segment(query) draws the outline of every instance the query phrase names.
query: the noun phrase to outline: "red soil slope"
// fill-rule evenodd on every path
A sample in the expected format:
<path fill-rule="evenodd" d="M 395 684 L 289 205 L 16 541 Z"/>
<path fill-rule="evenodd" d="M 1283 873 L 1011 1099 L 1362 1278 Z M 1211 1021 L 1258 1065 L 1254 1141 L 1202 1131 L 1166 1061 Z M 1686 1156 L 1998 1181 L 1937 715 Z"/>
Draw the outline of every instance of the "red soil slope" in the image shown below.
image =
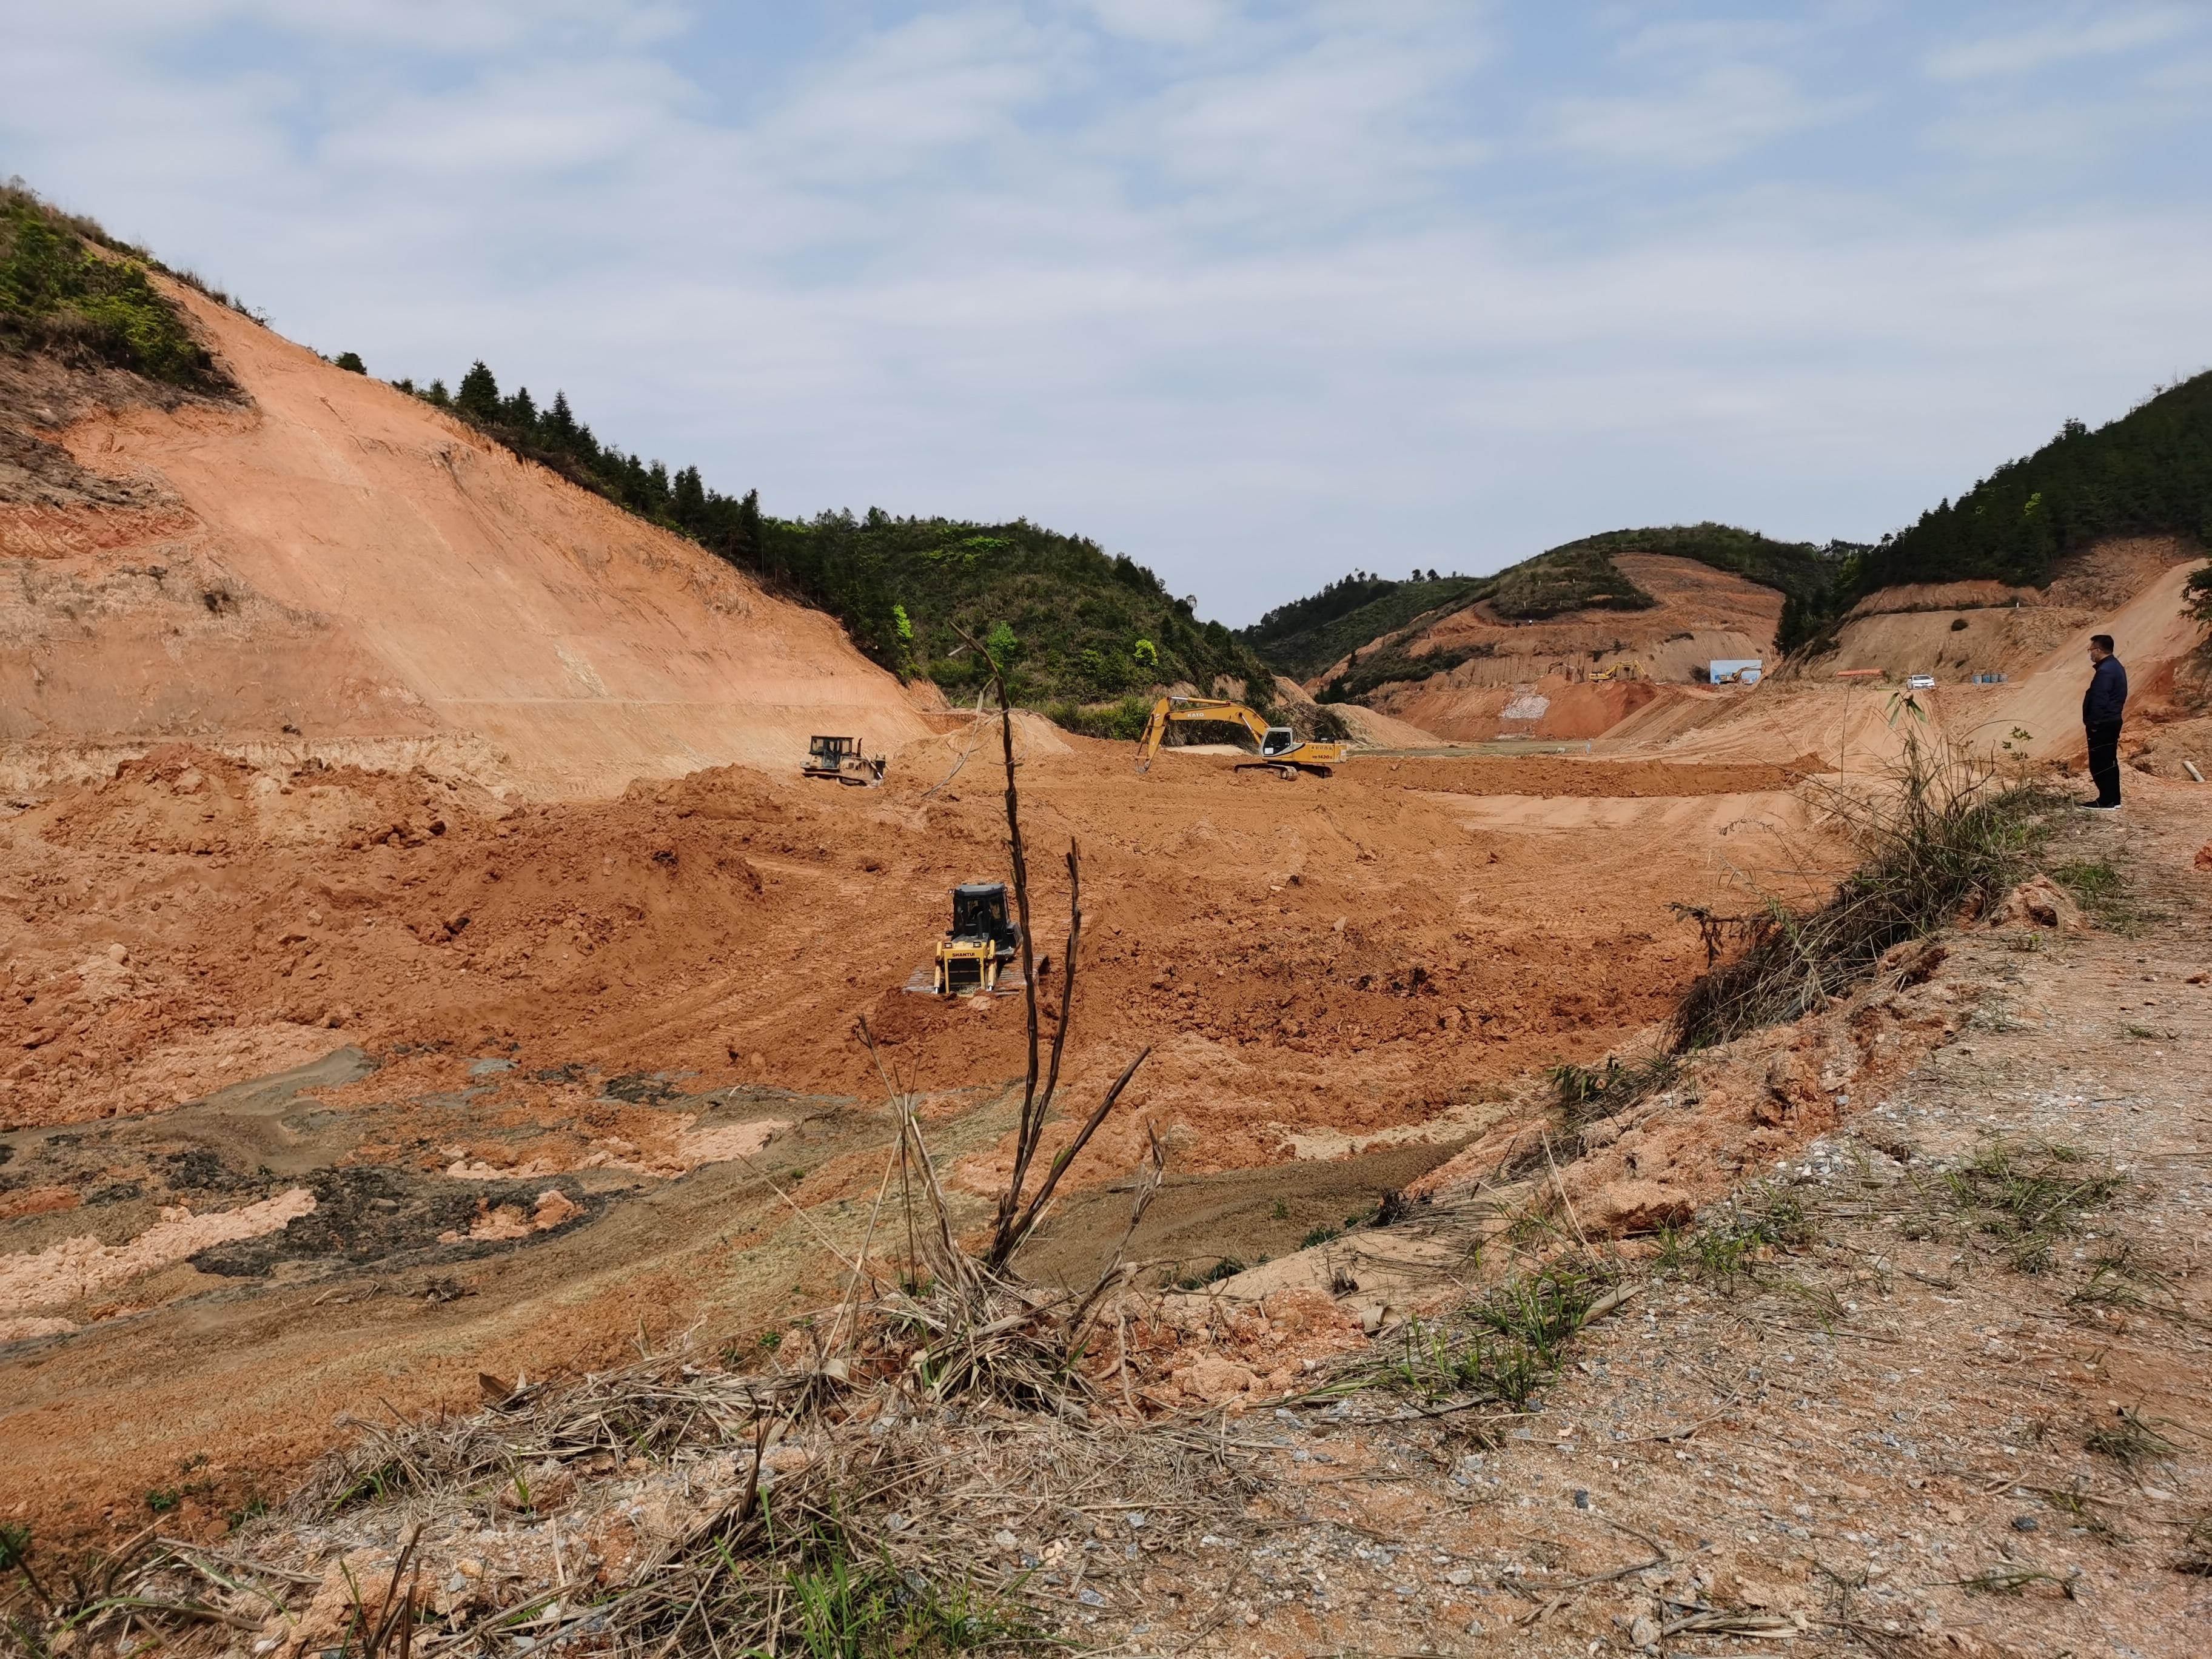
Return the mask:
<path fill-rule="evenodd" d="M 794 767 L 811 731 L 855 732 L 884 750 L 927 732 L 891 678 L 861 659 L 828 617 L 775 598 L 693 544 L 650 527 L 382 383 L 342 371 L 192 292 L 173 289 L 252 404 L 108 410 L 52 434 L 97 478 L 126 480 L 122 502 L 0 486 L 0 782 L 21 790 L 46 779 L 101 775 L 155 741 L 185 738 L 270 758 L 434 763 L 441 772 L 499 779 L 538 797 L 617 794 L 629 780 L 729 763 Z M 7 411 L 36 426 L 38 410 Z"/>

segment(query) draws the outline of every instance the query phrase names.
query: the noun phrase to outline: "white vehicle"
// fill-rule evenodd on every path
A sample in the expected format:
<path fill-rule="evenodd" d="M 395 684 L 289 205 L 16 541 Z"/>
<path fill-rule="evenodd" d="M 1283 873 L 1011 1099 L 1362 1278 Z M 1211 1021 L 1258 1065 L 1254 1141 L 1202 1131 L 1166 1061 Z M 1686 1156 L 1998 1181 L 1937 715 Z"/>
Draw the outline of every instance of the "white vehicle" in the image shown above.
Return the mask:
<path fill-rule="evenodd" d="M 1909 676 L 1906 682 L 1907 689 L 1912 690 L 1932 690 L 1936 686 L 1936 678 L 1932 674 L 1920 673 Z"/>

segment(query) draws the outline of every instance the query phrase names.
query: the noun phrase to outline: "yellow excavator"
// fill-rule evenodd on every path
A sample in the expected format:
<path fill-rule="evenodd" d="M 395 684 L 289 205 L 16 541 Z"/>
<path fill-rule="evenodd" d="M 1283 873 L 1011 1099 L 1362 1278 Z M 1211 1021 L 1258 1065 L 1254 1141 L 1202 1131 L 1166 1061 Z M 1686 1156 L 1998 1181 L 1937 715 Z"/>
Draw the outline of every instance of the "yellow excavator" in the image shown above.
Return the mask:
<path fill-rule="evenodd" d="M 1346 758 L 1347 744 L 1299 740 L 1289 726 L 1271 726 L 1250 708 L 1227 700 L 1170 696 L 1158 699 L 1139 743 L 1138 770 L 1147 771 L 1172 722 L 1208 722 L 1240 726 L 1259 744 L 1259 759 L 1238 764 L 1235 770 L 1265 769 L 1289 776 L 1302 773 L 1324 777 L 1330 775 L 1333 765 Z"/>
<path fill-rule="evenodd" d="M 1604 668 L 1592 672 L 1588 676 L 1589 683 L 1595 684 L 1620 680 L 1638 680 L 1644 678 L 1644 665 L 1638 659 L 1624 659 Z"/>

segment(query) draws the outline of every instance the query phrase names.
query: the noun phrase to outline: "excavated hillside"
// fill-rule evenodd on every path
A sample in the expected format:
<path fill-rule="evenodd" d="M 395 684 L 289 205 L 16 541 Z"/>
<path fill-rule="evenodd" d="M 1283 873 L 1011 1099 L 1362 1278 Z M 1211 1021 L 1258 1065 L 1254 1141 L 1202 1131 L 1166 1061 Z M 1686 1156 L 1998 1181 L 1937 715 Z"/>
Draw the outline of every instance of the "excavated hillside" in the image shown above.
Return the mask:
<path fill-rule="evenodd" d="M 131 395 L 134 376 L 73 370 L 33 356 L 8 364 L 0 482 L 0 785 L 20 793 L 56 780 L 98 778 L 154 744 L 186 738 L 275 763 L 417 764 L 540 798 L 612 796 L 633 780 L 727 763 L 795 766 L 811 732 L 853 732 L 879 750 L 928 733 L 893 678 L 864 660 L 826 615 L 777 599 L 691 543 L 645 524 L 391 386 L 335 368 L 200 294 L 155 276 L 239 390 L 237 398 Z"/>
<path fill-rule="evenodd" d="M 1489 599 L 1424 617 L 1332 665 L 1313 684 L 1360 693 L 1367 707 L 1454 742 L 1481 742 L 1505 734 L 1573 739 L 1595 738 L 1674 687 L 1689 686 L 1712 659 L 1773 659 L 1784 596 L 1778 590 L 1692 560 L 1668 555 L 1628 552 L 1612 556 L 1617 569 L 1656 602 L 1647 609 L 1583 608 L 1526 623 L 1503 617 Z M 1609 669 L 1620 677 L 1601 682 L 1591 678 Z"/>
<path fill-rule="evenodd" d="M 960 1557 L 957 1606 L 1121 1652 L 1702 1650 L 1730 1638 L 1924 1659 L 2087 1650 L 2122 1607 L 2137 1652 L 2190 1652 L 2212 1494 L 2203 1469 L 2201 1050 L 2212 866 L 2190 707 L 2200 631 L 2179 616 L 2191 544 L 2112 544 L 2019 612 L 1951 589 L 1854 614 L 1838 647 L 1910 672 L 1931 639 L 1956 654 L 1911 721 L 1884 686 L 1811 672 L 1747 689 L 1692 683 L 1710 658 L 1772 657 L 1784 594 L 1735 571 L 1600 537 L 1612 607 L 1547 610 L 1595 567 L 1556 558 L 1504 599 L 1414 619 L 1310 684 L 1373 673 L 1356 753 L 1326 778 L 1238 769 L 1245 757 L 1062 736 L 1033 714 L 1012 721 L 1045 1043 L 1072 1030 L 1042 1160 L 1137 1060 L 1018 1265 L 1037 1297 L 1129 1269 L 1080 1358 L 1081 1415 L 1008 1370 L 1002 1395 L 938 1394 L 954 1370 L 841 1355 L 863 1280 L 927 1295 L 908 1197 L 928 1185 L 946 1243 L 985 1226 L 1013 1168 L 1030 1032 L 1023 995 L 928 994 L 953 884 L 1011 876 L 998 727 L 917 708 L 834 624 L 407 398 L 165 284 L 206 343 L 204 381 L 161 389 L 115 368 L 0 353 L 0 1534 L 21 1565 L 102 1599 L 50 1651 L 119 1659 L 195 1620 L 191 1645 L 284 1659 L 350 1648 L 350 1598 L 399 1582 L 401 1540 L 422 1528 L 423 1653 L 599 1644 L 629 1583 L 706 1546 L 775 1478 L 778 1526 L 843 1447 L 875 1473 L 842 1510 L 889 1572 L 920 1546 Z M 1686 994 L 1771 907 L 1812 908 L 1869 852 L 1856 807 L 1909 738 L 2031 732 L 2037 754 L 2066 763 L 2088 629 L 2114 632 L 2137 680 L 2127 816 L 2042 814 L 2041 877 L 1953 905 L 1802 1016 L 1688 1054 L 1663 1054 Z M 2027 1256 L 1973 1196 L 2001 1136 L 2087 1192 Z M 854 732 L 892 760 L 874 789 L 800 778 L 810 732 Z M 778 1427 L 715 1415 L 754 1372 L 818 1404 Z M 81 1564 L 121 1540 L 201 1564 L 188 1589 Z M 1596 754 L 1374 753 L 1514 734 L 1592 738 Z M 572 1388 L 632 1389 L 646 1364 L 653 1389 L 554 1434 Z M 0 1618 L 69 1624 L 27 1571 L 0 1590 Z M 410 1422 L 459 1449 L 453 1466 L 374 1449 Z M 1079 844 L 1084 922 L 1073 973 L 1067 917 Z M 1984 660 L 2017 670 L 2001 685 L 1955 683 Z M 355 1474 L 301 1476 L 347 1444 Z"/>

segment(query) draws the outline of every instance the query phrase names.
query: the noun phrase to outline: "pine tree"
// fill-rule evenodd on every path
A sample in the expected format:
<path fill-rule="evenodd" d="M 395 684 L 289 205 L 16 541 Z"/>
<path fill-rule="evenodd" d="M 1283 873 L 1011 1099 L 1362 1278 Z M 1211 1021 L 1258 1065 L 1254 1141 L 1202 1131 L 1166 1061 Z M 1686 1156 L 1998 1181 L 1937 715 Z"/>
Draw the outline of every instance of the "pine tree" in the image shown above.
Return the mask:
<path fill-rule="evenodd" d="M 577 425 L 563 391 L 556 390 L 556 398 L 542 420 L 541 426 L 546 434 L 562 447 L 568 447 L 577 434 Z"/>
<path fill-rule="evenodd" d="M 696 466 L 687 466 L 676 473 L 673 479 L 671 515 L 680 527 L 696 536 L 705 528 L 707 522 L 707 497 Z"/>
<path fill-rule="evenodd" d="M 738 504 L 736 515 L 736 532 L 732 552 L 738 561 L 748 568 L 757 570 L 763 568 L 763 554 L 762 524 L 757 492 L 757 489 L 749 490 Z"/>
<path fill-rule="evenodd" d="M 533 434 L 538 423 L 538 415 L 528 389 L 525 386 L 518 389 L 514 397 L 507 400 L 502 407 L 501 416 L 503 423 L 523 434 Z"/>
<path fill-rule="evenodd" d="M 497 421 L 501 411 L 497 384 L 491 372 L 482 360 L 477 360 L 462 380 L 454 400 L 454 407 L 463 416 L 476 423 L 490 424 Z"/>

